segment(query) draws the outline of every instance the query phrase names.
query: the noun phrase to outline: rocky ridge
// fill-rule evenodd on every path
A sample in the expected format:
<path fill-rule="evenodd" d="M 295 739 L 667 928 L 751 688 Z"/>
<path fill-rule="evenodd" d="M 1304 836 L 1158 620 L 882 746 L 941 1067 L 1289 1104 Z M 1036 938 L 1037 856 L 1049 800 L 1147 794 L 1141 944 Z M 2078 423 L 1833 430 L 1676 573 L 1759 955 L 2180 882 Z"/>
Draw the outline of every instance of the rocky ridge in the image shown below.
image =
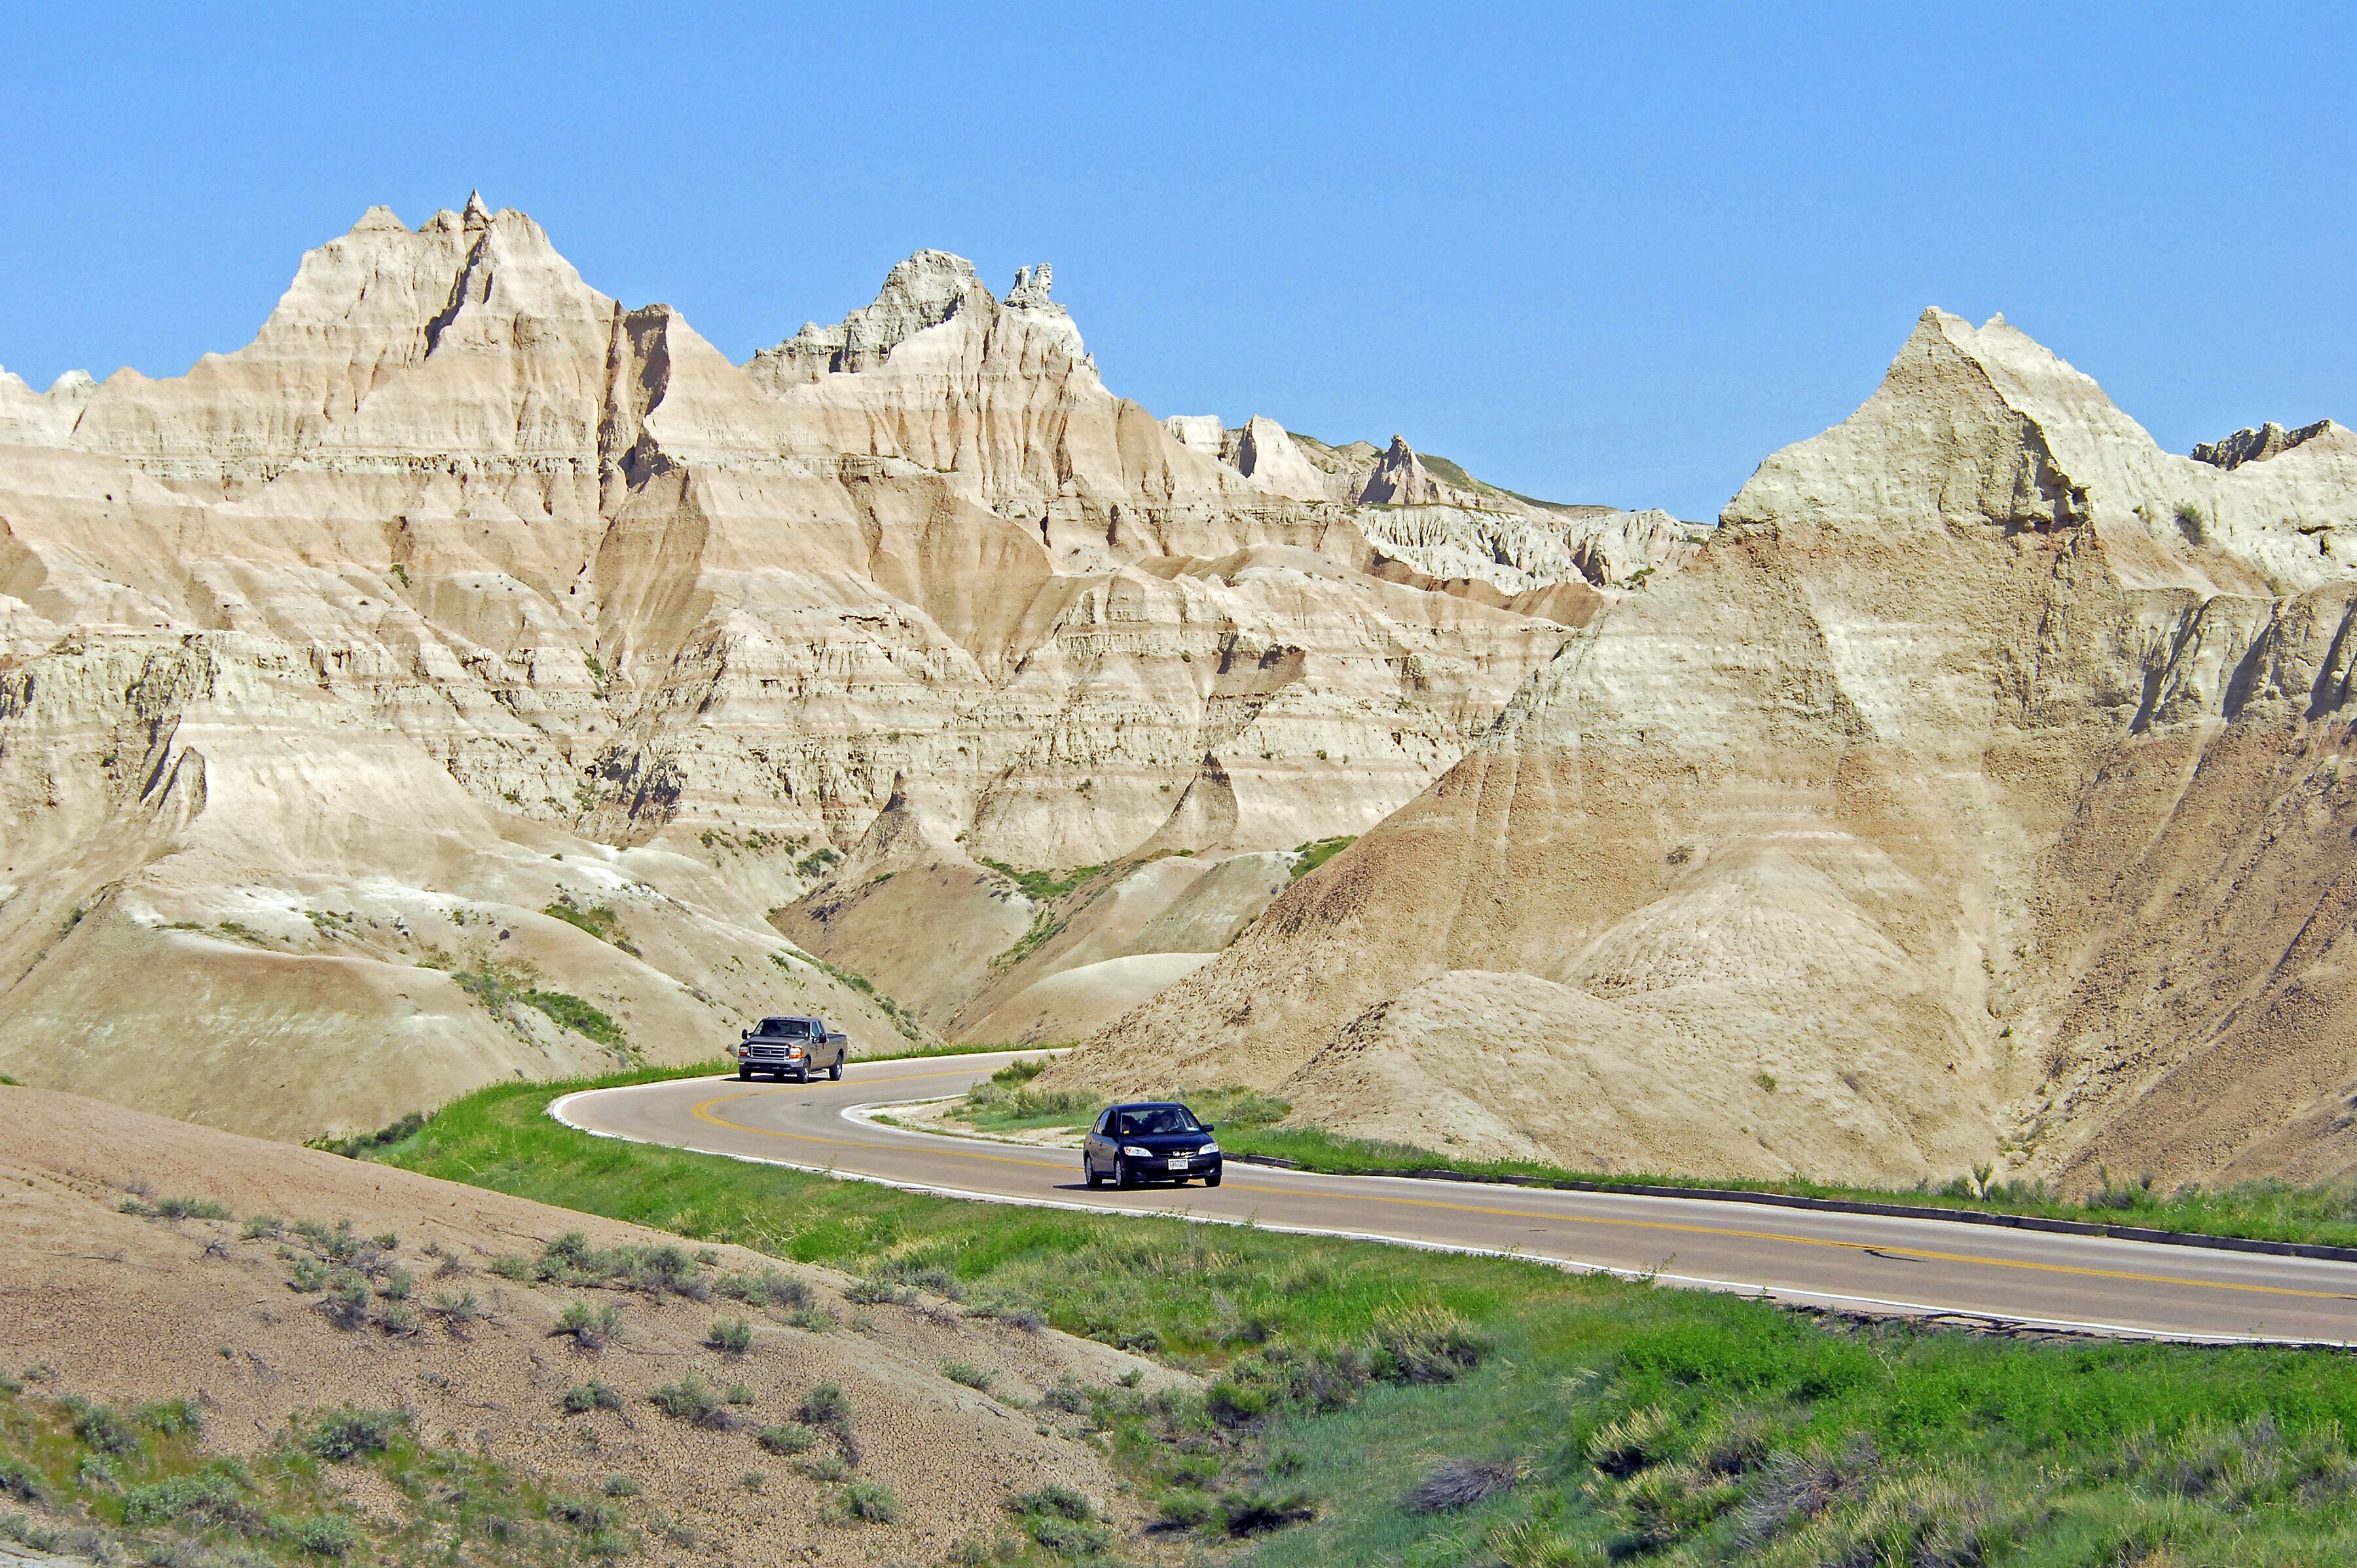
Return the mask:
<path fill-rule="evenodd" d="M 857 955 L 789 942 L 770 914 L 860 893 L 844 879 L 904 779 L 938 816 L 939 881 L 981 875 L 991 909 L 970 943 L 1037 918 L 1004 866 L 1050 870 L 1197 853 L 1205 865 L 1368 828 L 1421 790 L 1494 720 L 1518 685 L 1641 568 L 1693 550 L 1686 532 L 1605 509 L 1532 510 L 1484 487 L 1444 486 L 1399 442 L 1383 456 L 1399 500 L 1327 487 L 1346 464 L 1262 421 L 1265 459 L 1200 448 L 1106 388 L 1042 265 L 996 296 L 960 257 L 926 251 L 894 268 L 874 303 L 735 365 L 663 304 L 629 307 L 587 284 L 529 217 L 471 199 L 412 229 L 381 207 L 311 253 L 253 342 L 173 378 L 66 376 L 45 392 L 0 378 L 0 1071 L 246 1131 L 296 1135 L 370 1126 L 490 1078 L 708 1056 L 745 1017 L 786 1004 L 828 1011 L 871 1050 L 955 1023 L 956 1010 L 888 1010 L 839 967 Z M 817 943 L 827 923 L 780 916 Z"/>
<path fill-rule="evenodd" d="M 2357 450 L 2333 424 L 2196 460 L 2166 454 L 2086 377 L 1998 319 L 1980 328 L 1927 311 L 1874 395 L 1844 424 L 1770 456 L 1680 570 L 1599 611 L 1522 688 L 1497 727 L 1413 802 L 1285 895 L 1226 952 L 1105 1029 L 1055 1078 L 1114 1090 L 1232 1081 L 1272 1090 L 1337 1130 L 1477 1155 L 1547 1158 L 1577 1167 L 1908 1182 L 1987 1169 L 2086 1184 L 2101 1170 L 2166 1179 L 2320 1178 L 2357 1168 L 2357 993 L 2346 982 L 2356 799 L 2349 789 Z"/>

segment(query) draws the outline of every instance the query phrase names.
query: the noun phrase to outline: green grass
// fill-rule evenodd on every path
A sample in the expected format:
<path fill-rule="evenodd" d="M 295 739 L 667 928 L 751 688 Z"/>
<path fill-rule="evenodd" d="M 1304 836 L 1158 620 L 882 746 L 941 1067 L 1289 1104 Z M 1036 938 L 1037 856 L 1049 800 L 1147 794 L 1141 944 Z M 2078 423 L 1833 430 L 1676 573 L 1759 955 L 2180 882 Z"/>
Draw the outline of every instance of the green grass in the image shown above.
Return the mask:
<path fill-rule="evenodd" d="M 589 1003 L 570 993 L 534 987 L 525 973 L 501 965 L 487 962 L 479 969 L 452 970 L 451 980 L 495 1016 L 504 1016 L 510 1004 L 521 1004 L 535 1009 L 561 1026 L 610 1049 L 628 1050 L 629 1041 L 619 1024 Z"/>
<path fill-rule="evenodd" d="M 1686 1563 L 2293 1563 L 2357 1556 L 2357 1362 L 2331 1353 L 2129 1344 L 2042 1344 L 1816 1319 L 1733 1296 L 1681 1292 L 1508 1260 L 1406 1252 L 1373 1243 L 1077 1212 L 982 1205 L 577 1134 L 544 1116 L 547 1101 L 575 1085 L 501 1085 L 465 1097 L 383 1156 L 410 1169 L 877 1278 L 947 1281 L 973 1311 L 1029 1313 L 1064 1330 L 1145 1350 L 1204 1379 L 1200 1393 L 1091 1388 L 1041 1411 L 1078 1407 L 1154 1508 L 1207 1541 L 1240 1541 L 1253 1563 L 1394 1563 L 1420 1564 Z M 1462 1509 L 1413 1512 L 1402 1496 L 1444 1460 L 1497 1462 L 1515 1484 Z M 1087 1521 L 1044 1504 L 1017 1521 L 1043 1552 L 1088 1549 Z"/>
<path fill-rule="evenodd" d="M 1025 870 L 985 857 L 979 863 L 1015 883 L 1027 897 L 1036 903 L 1047 903 L 1061 897 L 1105 869 L 1101 865 L 1091 865 L 1071 869 L 1060 876 L 1052 871 Z"/>
<path fill-rule="evenodd" d="M 570 896 L 564 896 L 556 902 L 544 908 L 543 914 L 565 922 L 600 940 L 635 956 L 640 952 L 630 940 L 619 912 L 609 905 L 585 907 L 576 904 Z"/>
<path fill-rule="evenodd" d="M 1291 875 L 1296 881 L 1316 870 L 1355 842 L 1357 835 L 1340 835 L 1299 845 L 1296 853 L 1301 857 L 1293 865 Z"/>

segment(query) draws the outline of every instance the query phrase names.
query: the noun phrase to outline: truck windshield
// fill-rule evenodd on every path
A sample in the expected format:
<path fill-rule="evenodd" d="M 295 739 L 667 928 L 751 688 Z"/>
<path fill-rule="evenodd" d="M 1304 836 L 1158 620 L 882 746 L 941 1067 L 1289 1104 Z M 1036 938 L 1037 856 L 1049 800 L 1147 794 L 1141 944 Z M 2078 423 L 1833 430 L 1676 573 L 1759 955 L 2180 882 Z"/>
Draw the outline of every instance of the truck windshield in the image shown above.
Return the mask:
<path fill-rule="evenodd" d="M 798 1018 L 770 1018 L 763 1020 L 760 1034 L 770 1037 L 791 1039 L 805 1039 L 811 1036 L 811 1027 L 808 1020 Z"/>

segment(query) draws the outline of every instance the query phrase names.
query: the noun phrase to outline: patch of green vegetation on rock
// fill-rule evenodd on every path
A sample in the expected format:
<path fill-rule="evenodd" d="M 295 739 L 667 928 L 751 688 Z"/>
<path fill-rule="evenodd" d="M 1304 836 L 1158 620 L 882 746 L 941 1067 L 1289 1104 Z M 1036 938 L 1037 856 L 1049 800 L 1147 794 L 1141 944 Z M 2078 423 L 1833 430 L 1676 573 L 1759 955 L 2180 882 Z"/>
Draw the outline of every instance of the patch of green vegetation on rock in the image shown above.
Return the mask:
<path fill-rule="evenodd" d="M 1297 881 L 1318 868 L 1356 841 L 1356 835 L 1340 835 L 1299 845 L 1295 853 L 1298 857 L 1292 866 L 1291 876 Z"/>
<path fill-rule="evenodd" d="M 568 924 L 635 957 L 640 951 L 629 939 L 619 913 L 610 905 L 581 906 L 568 895 L 544 908 L 543 914 Z"/>

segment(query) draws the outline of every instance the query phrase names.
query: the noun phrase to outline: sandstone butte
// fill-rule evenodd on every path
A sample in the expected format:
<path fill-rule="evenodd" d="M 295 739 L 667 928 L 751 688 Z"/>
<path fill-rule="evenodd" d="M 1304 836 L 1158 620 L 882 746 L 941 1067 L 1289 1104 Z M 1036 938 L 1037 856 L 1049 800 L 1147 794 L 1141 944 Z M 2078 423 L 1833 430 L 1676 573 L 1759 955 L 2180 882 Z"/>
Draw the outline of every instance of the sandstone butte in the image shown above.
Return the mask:
<path fill-rule="evenodd" d="M 2166 454 L 2089 380 L 2013 328 L 1928 312 L 1854 417 L 1767 460 L 1713 526 L 1513 496 L 1405 444 L 1322 444 L 1266 419 L 1157 418 L 1107 392 L 1043 265 L 996 295 L 961 258 L 926 251 L 894 268 L 874 303 L 735 365 L 662 305 L 630 309 L 588 287 L 528 218 L 473 202 L 410 230 L 382 208 L 310 255 L 254 342 L 177 378 L 0 383 L 0 1069 L 32 1083 L 277 1137 L 368 1127 L 492 1079 L 705 1058 L 759 1011 L 824 1010 L 872 1050 L 909 1039 L 1087 1040 L 1051 1080 L 1123 1090 L 1246 1083 L 1342 1133 L 1598 1168 L 1908 1181 L 1991 1164 L 2011 1175 L 2320 1178 L 2357 1165 L 2349 687 L 2357 557 L 2357 436 L 2328 421 Z M 1298 845 L 1352 834 L 1351 848 L 1296 882 Z"/>
<path fill-rule="evenodd" d="M 1287 885 L 1295 845 L 1366 831 L 1428 789 L 1596 614 L 1699 548 L 1708 531 L 1662 514 L 1534 503 L 1394 442 L 1328 446 L 1262 419 L 1157 418 L 1108 392 L 1042 265 L 995 295 L 962 258 L 926 251 L 893 268 L 874 303 L 734 364 L 662 304 L 630 309 L 589 286 L 526 215 L 470 201 L 412 229 L 382 207 L 311 253 L 253 342 L 172 379 L 68 374 L 44 392 L 0 371 L 0 1070 L 32 1084 L 282 1139 L 370 1128 L 489 1080 L 707 1058 L 760 1012 L 821 1010 L 872 1051 L 951 1034 L 1042 1038 L 1082 1035 L 1206 961 Z M 996 867 L 1063 872 L 1105 865 L 1073 912 Z"/>

